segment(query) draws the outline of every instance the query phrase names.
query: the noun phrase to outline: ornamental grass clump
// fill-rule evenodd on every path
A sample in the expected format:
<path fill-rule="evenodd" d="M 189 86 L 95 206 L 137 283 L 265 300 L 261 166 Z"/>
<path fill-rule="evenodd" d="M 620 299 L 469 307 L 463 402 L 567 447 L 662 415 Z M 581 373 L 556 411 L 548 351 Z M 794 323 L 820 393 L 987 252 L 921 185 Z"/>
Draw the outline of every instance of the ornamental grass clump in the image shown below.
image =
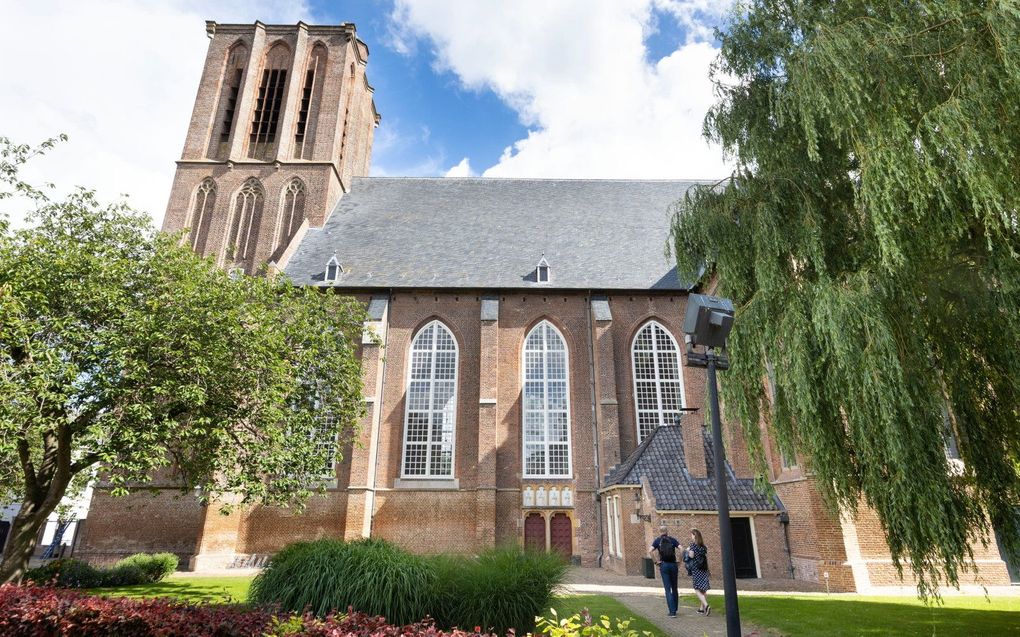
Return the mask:
<path fill-rule="evenodd" d="M 249 594 L 249 602 L 259 605 L 274 605 L 285 611 L 301 612 L 306 609 L 320 617 L 328 615 L 333 610 L 351 607 L 367 614 L 384 616 L 390 623 L 405 624 L 418 621 L 429 615 L 434 603 L 437 580 L 436 569 L 427 558 L 416 556 L 379 539 L 364 539 L 348 543 L 341 540 L 325 539 L 312 542 L 302 542 L 290 545 L 274 556 L 267 568 L 254 579 Z"/>
<path fill-rule="evenodd" d="M 406 624 L 432 618 L 440 628 L 479 629 L 501 633 L 513 628 L 519 635 L 533 630 L 535 617 L 548 609 L 553 592 L 563 579 L 567 564 L 559 555 L 521 551 L 516 548 L 494 549 L 474 557 L 449 555 L 427 556 L 414 555 L 379 539 L 364 539 L 349 543 L 341 540 L 324 539 L 289 545 L 273 557 L 268 567 L 254 579 L 247 600 L 256 606 L 271 606 L 290 612 L 310 612 L 320 617 L 349 607 L 371 615 L 382 615 L 393 624 Z"/>
<path fill-rule="evenodd" d="M 499 633 L 513 629 L 520 635 L 534 630 L 535 619 L 549 608 L 553 592 L 562 581 L 567 567 L 565 560 L 558 554 L 520 550 L 514 547 L 487 550 L 476 557 L 438 556 L 434 558 L 439 576 L 438 603 L 432 614 L 440 626 L 468 628 L 476 626 Z"/>

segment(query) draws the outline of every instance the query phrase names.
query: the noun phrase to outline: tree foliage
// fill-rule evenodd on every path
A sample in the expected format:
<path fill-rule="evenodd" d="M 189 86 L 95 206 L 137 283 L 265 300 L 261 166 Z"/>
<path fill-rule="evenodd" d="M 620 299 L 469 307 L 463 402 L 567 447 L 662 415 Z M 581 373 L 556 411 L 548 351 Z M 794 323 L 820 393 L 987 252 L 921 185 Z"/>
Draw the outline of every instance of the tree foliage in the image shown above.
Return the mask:
<path fill-rule="evenodd" d="M 148 217 L 122 204 L 102 205 L 91 191 L 80 188 L 58 202 L 18 178 L 18 168 L 38 150 L 0 140 L 0 180 L 5 194 L 27 196 L 36 204 L 30 229 L 0 228 L 0 446 L 0 500 L 22 502 L 10 539 L 17 550 L 8 550 L 0 570 L 0 582 L 19 577 L 26 537 L 34 547 L 34 533 L 76 478 L 90 478 L 100 465 L 104 483 L 118 496 L 157 480 L 194 491 L 206 503 L 230 493 L 231 502 L 300 503 L 322 479 L 330 454 L 352 438 L 363 409 L 360 367 L 355 352 L 362 333 L 364 310 L 352 300 L 293 286 L 282 278 L 231 277 L 181 245 L 178 238 L 153 231 Z"/>
<path fill-rule="evenodd" d="M 1004 1 L 898 2 L 755 0 L 739 7 L 720 37 L 723 48 L 712 72 L 719 100 L 705 120 L 706 136 L 722 145 L 736 165 L 731 180 L 692 191 L 678 207 L 671 239 L 680 270 L 695 277 L 704 264 L 739 308 L 729 347 L 733 366 L 722 378 L 727 409 L 741 424 L 764 473 L 759 417 L 764 415 L 779 445 L 801 450 L 831 505 L 853 512 L 862 500 L 877 512 L 898 569 L 907 558 L 924 596 L 940 581 L 954 582 L 972 565 L 971 532 L 987 538 L 990 522 L 1012 552 L 1019 546 L 1014 508 L 1020 501 L 1020 178 L 1020 4 Z M 958 440 L 963 471 L 948 466 L 944 445 L 947 432 Z"/>

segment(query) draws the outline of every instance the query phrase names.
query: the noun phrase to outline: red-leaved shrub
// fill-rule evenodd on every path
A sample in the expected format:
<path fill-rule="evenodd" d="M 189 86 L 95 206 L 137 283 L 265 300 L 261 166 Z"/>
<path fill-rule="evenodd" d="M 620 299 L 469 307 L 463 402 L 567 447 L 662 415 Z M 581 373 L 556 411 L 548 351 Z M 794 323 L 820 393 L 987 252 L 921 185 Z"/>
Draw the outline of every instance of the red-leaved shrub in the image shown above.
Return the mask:
<path fill-rule="evenodd" d="M 429 620 L 404 626 L 389 625 L 383 618 L 355 612 L 318 619 L 311 615 L 275 614 L 266 610 L 227 605 L 189 604 L 165 598 L 141 600 L 92 596 L 77 591 L 47 587 L 0 585 L 0 635 L 11 637 L 259 637 L 265 635 L 281 635 L 306 637 L 495 637 L 477 632 L 439 631 Z"/>

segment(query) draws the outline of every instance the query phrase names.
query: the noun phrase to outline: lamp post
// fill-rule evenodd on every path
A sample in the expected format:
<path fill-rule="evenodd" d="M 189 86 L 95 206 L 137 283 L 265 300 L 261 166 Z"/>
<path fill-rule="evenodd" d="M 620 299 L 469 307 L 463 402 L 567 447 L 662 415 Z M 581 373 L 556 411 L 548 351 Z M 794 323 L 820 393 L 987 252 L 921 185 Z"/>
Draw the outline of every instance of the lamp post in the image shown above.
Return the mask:
<path fill-rule="evenodd" d="M 727 630 L 727 637 L 740 637 L 741 633 L 736 586 L 725 467 L 725 453 L 722 436 L 716 371 L 728 369 L 728 360 L 725 354 L 726 339 L 732 327 L 735 311 L 730 300 L 705 295 L 691 294 L 688 299 L 685 317 L 682 329 L 685 334 L 687 366 L 707 368 L 709 397 L 713 442 L 714 467 L 718 512 Z"/>

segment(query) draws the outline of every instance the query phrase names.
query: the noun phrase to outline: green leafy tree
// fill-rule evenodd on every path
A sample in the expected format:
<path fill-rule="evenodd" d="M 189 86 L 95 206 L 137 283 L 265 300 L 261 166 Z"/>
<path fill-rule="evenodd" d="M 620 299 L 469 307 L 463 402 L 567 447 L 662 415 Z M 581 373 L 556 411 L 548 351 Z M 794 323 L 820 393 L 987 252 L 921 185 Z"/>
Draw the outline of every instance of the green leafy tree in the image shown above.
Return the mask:
<path fill-rule="evenodd" d="M 1012 552 L 1018 547 L 1014 507 L 1020 503 L 1020 233 L 1020 6 L 1015 2 L 898 2 L 756 0 L 738 7 L 720 38 L 723 49 L 712 73 L 719 99 L 705 120 L 706 136 L 722 145 L 736 165 L 731 179 L 690 193 L 678 206 L 671 241 L 680 270 L 696 277 L 702 265 L 739 308 L 730 344 L 732 366 L 723 379 L 727 410 L 742 426 L 764 473 L 759 417 L 764 415 L 779 445 L 804 451 L 818 485 L 832 506 L 854 512 L 862 501 L 877 512 L 898 570 L 907 558 L 924 596 L 939 582 L 955 583 L 972 562 L 972 531 L 987 539 L 990 522 Z M 950 434 L 958 441 L 963 471 L 949 467 L 943 445 Z"/>
<path fill-rule="evenodd" d="M 65 494 L 100 471 L 115 496 L 144 487 L 156 478 L 196 492 L 204 502 L 301 504 L 319 482 L 333 452 L 321 440 L 334 438 L 336 450 L 352 439 L 363 408 L 360 369 L 356 350 L 362 334 L 364 311 L 355 301 L 294 286 L 282 278 L 232 277 L 180 245 L 179 238 L 153 232 L 149 218 L 121 204 L 101 205 L 91 191 L 79 189 L 58 202 L 18 178 L 19 168 L 34 154 L 53 145 L 50 141 L 37 150 L 0 139 L 0 197 L 26 196 L 35 203 L 31 229 L 13 230 L 6 222 L 0 230 L 0 464 L 0 500 L 21 502 L 0 567 L 0 583 L 19 580 L 25 569 L 41 526 Z"/>

